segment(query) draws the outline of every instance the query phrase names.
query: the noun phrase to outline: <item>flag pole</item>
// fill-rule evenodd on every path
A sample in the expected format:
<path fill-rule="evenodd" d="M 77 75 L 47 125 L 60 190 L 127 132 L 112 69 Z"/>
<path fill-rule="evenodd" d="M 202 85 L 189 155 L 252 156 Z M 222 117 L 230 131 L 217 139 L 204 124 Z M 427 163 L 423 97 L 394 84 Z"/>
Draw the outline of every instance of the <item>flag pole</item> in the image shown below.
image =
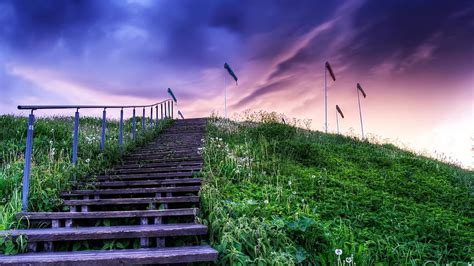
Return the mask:
<path fill-rule="evenodd" d="M 339 128 L 338 117 L 338 113 L 336 109 L 336 116 L 337 130 L 337 134 L 340 134 Z"/>
<path fill-rule="evenodd" d="M 358 103 L 360 119 L 361 129 L 362 135 L 362 139 L 366 138 L 365 137 L 364 135 L 363 122 L 361 110 L 360 95 L 359 89 L 356 87 L 358 99 Z"/>
<path fill-rule="evenodd" d="M 324 67 L 325 71 L 325 131 L 327 134 L 328 130 L 327 115 L 327 70 L 326 66 Z"/>
<path fill-rule="evenodd" d="M 225 98 L 224 100 L 225 104 L 224 108 L 225 118 L 227 118 L 227 111 L 226 102 L 227 100 L 226 85 L 225 81 L 226 83 L 225 75 L 224 78 L 224 88 L 225 86 L 224 91 L 225 95 L 224 99 Z"/>

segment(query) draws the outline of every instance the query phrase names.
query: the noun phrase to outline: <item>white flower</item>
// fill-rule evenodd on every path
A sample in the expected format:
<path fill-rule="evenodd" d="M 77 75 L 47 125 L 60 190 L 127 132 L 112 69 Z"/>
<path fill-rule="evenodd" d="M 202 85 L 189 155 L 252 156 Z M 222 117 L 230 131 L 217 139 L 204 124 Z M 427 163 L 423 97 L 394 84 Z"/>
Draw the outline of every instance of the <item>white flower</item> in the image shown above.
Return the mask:
<path fill-rule="evenodd" d="M 296 195 L 296 191 L 293 191 L 292 194 L 295 195 Z"/>
<path fill-rule="evenodd" d="M 86 163 L 90 163 L 90 159 L 88 157 L 85 161 Z"/>
<path fill-rule="evenodd" d="M 49 144 L 52 145 L 53 143 L 52 139 L 51 141 L 50 139 Z"/>
<path fill-rule="evenodd" d="M 288 181 L 288 186 L 291 186 L 292 182 L 290 181 Z"/>
<path fill-rule="evenodd" d="M 342 255 L 343 251 L 340 249 L 336 249 L 335 252 L 336 255 L 338 256 Z"/>
<path fill-rule="evenodd" d="M 345 260 L 346 262 L 350 264 L 352 261 L 352 257 L 347 257 Z"/>
<path fill-rule="evenodd" d="M 314 175 L 312 175 L 311 178 L 313 178 L 313 179 L 317 177 Z"/>
<path fill-rule="evenodd" d="M 264 203 L 267 204 L 270 202 L 268 200 L 264 200 Z"/>

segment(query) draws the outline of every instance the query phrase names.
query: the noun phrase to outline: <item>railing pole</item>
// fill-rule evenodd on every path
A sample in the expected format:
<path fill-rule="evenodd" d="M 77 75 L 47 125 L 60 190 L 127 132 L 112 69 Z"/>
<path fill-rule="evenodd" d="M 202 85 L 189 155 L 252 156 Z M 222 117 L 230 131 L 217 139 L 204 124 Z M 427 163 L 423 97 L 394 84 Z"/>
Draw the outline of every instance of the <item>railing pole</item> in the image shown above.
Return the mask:
<path fill-rule="evenodd" d="M 136 111 L 134 107 L 133 112 L 132 127 L 132 141 L 135 142 L 136 125 Z"/>
<path fill-rule="evenodd" d="M 155 126 L 158 126 L 159 122 L 158 111 L 158 105 L 154 108 L 156 108 L 156 121 Z"/>
<path fill-rule="evenodd" d="M 25 157 L 24 171 L 23 176 L 23 181 L 22 204 L 22 209 L 25 213 L 26 212 L 28 208 L 29 185 L 29 182 L 30 172 L 33 140 L 34 124 L 35 118 L 33 112 L 35 110 L 32 110 L 30 115 L 29 115 L 26 144 Z"/>
<path fill-rule="evenodd" d="M 143 108 L 142 121 L 142 133 L 144 137 L 145 134 L 145 108 Z"/>
<path fill-rule="evenodd" d="M 119 143 L 121 149 L 123 146 L 123 109 L 121 109 L 120 113 L 120 117 L 119 134 Z"/>
<path fill-rule="evenodd" d="M 174 115 L 173 106 L 174 108 L 174 102 L 171 102 L 171 119 L 173 119 Z"/>
<path fill-rule="evenodd" d="M 105 148 L 106 132 L 106 110 L 104 107 L 102 121 L 102 126 L 101 143 L 101 150 L 104 150 Z"/>
<path fill-rule="evenodd" d="M 171 103 L 172 102 L 168 101 L 168 118 L 172 118 L 173 116 L 171 113 Z"/>
<path fill-rule="evenodd" d="M 150 107 L 150 128 L 153 128 L 154 123 L 153 116 L 153 107 Z"/>
<path fill-rule="evenodd" d="M 76 165 L 77 163 L 78 142 L 79 126 L 79 109 L 76 109 L 75 115 L 74 128 L 73 142 L 72 155 L 72 163 Z"/>
<path fill-rule="evenodd" d="M 160 106 L 161 112 L 160 113 L 162 121 L 164 117 L 163 114 L 163 105 L 161 102 Z"/>

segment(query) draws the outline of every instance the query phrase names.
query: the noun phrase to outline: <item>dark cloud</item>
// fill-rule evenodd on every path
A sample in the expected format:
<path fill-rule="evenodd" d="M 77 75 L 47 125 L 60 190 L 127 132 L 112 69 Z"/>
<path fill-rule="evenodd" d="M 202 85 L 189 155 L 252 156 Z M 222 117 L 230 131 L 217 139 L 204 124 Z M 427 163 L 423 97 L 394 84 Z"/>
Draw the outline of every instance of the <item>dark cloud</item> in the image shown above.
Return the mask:
<path fill-rule="evenodd" d="M 271 93 L 288 89 L 293 82 L 293 80 L 289 79 L 285 79 L 277 81 L 261 86 L 235 104 L 233 107 L 242 107 L 261 97 Z"/>

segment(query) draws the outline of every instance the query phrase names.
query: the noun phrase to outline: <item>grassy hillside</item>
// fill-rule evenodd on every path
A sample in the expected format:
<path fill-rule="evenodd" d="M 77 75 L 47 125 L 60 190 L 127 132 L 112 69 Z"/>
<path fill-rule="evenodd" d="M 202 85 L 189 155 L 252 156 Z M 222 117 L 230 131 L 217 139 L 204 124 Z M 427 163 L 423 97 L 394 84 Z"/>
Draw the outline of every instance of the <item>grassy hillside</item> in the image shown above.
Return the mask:
<path fill-rule="evenodd" d="M 218 119 L 211 120 L 203 152 L 205 157 L 207 178 L 201 194 L 203 222 L 210 225 L 210 243 L 220 251 L 219 263 L 223 265 L 274 264 L 287 265 L 300 264 L 309 265 L 422 265 L 429 262 L 433 265 L 439 264 L 464 265 L 473 261 L 474 227 L 474 186 L 473 173 L 445 163 L 419 156 L 399 149 L 392 145 L 378 145 L 343 136 L 309 131 L 277 123 L 281 118 L 269 116 L 263 119 L 263 123 L 236 123 Z M 339 256 L 335 254 L 338 249 L 343 253 Z"/>
<path fill-rule="evenodd" d="M 107 120 L 106 143 L 106 149 L 103 153 L 100 149 L 101 119 L 93 118 L 81 118 L 80 125 L 78 160 L 78 166 L 74 167 L 71 163 L 73 128 L 73 118 L 69 117 L 39 118 L 35 124 L 33 152 L 30 185 L 29 211 L 48 211 L 57 210 L 61 203 L 58 193 L 70 187 L 72 180 L 82 178 L 89 174 L 106 169 L 111 166 L 119 160 L 120 150 L 118 144 L 119 121 Z M 24 152 L 26 144 L 26 137 L 27 119 L 22 117 L 6 116 L 0 116 L 0 230 L 21 227 L 25 223 L 19 223 L 15 218 L 15 214 L 21 210 L 21 197 L 24 160 Z M 141 133 L 141 123 L 137 123 L 137 142 L 131 145 L 131 121 L 127 120 L 124 127 L 124 141 L 125 145 L 124 152 L 151 139 L 165 126 L 165 121 L 153 131 L 149 131 L 144 137 Z M 14 253 L 18 251 L 18 245 L 0 242 L 0 253 Z"/>

